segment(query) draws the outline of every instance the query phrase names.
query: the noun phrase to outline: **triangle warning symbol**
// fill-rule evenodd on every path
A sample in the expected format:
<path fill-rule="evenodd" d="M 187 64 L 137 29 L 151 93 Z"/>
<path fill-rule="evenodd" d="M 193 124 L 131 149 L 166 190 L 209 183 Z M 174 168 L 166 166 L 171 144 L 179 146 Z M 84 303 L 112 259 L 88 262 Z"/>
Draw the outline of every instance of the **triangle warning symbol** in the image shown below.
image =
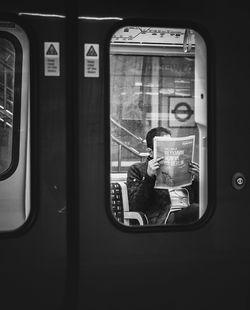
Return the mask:
<path fill-rule="evenodd" d="M 93 46 L 91 45 L 86 55 L 87 56 L 97 56 L 97 54 Z"/>
<path fill-rule="evenodd" d="M 53 44 L 51 44 L 48 49 L 46 53 L 46 55 L 58 55 L 57 51 Z"/>

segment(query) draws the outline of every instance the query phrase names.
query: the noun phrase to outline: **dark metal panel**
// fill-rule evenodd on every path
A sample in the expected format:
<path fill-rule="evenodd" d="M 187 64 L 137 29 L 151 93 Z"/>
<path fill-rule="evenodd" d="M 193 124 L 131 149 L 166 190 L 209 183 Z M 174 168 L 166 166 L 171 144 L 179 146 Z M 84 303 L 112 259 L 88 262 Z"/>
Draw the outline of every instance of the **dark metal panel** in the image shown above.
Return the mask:
<path fill-rule="evenodd" d="M 65 206 L 66 202 L 65 189 L 65 171 L 66 167 L 65 156 L 65 71 L 64 64 L 65 60 L 64 21 L 41 19 L 26 17 L 23 24 L 23 19 L 18 20 L 26 32 L 25 24 L 30 26 L 27 31 L 31 46 L 31 145 L 32 197 L 31 206 L 36 212 L 36 216 L 27 230 L 18 236 L 0 240 L 1 257 L 0 261 L 1 275 L 1 306 L 5 309 L 16 309 L 16 307 L 27 309 L 61 309 L 64 299 L 66 276 L 66 214 L 60 212 Z M 61 45 L 61 77 L 44 77 L 44 41 L 59 41 Z"/>
<path fill-rule="evenodd" d="M 1 12 L 9 13 L 24 12 L 35 13 L 56 14 L 61 14 L 65 15 L 65 8 L 63 4 L 62 6 L 62 1 L 58 0 L 51 1 L 47 0 L 42 1 L 38 3 L 36 2 L 32 2 L 28 0 L 21 1 L 21 2 L 17 0 L 12 0 L 10 1 L 5 1 L 4 5 L 2 5 L 1 10 Z"/>
<path fill-rule="evenodd" d="M 105 112 L 109 103 L 105 101 L 106 82 L 104 72 L 104 44 L 112 25 L 116 21 L 81 21 L 79 39 L 80 71 L 79 73 L 80 89 L 79 108 L 79 157 L 83 160 L 79 162 L 80 248 L 80 290 L 79 307 L 98 309 L 101 305 L 111 309 L 160 309 L 166 307 L 173 309 L 212 309 L 229 308 L 246 309 L 249 305 L 247 298 L 249 288 L 247 284 L 249 273 L 249 227 L 248 223 L 249 213 L 246 185 L 242 191 L 238 192 L 231 186 L 231 177 L 235 171 L 243 171 L 248 177 L 249 171 L 247 152 L 238 152 L 245 149 L 246 141 L 239 139 L 238 126 L 245 135 L 249 130 L 246 95 L 241 86 L 246 87 L 249 82 L 247 66 L 248 58 L 242 59 L 242 51 L 236 43 L 231 49 L 229 37 L 238 37 L 246 43 L 249 23 L 243 10 L 233 23 L 241 26 L 242 32 L 239 36 L 235 26 L 228 26 L 232 20 L 232 13 L 224 14 L 222 24 L 220 14 L 216 15 L 197 10 L 189 15 L 179 11 L 172 15 L 166 13 L 166 25 L 169 26 L 169 20 L 181 20 L 185 14 L 185 19 L 200 25 L 207 30 L 211 41 L 209 61 L 209 125 L 211 129 L 209 139 L 210 181 L 210 202 L 216 209 L 210 220 L 197 230 L 168 232 L 127 233 L 118 229 L 109 219 L 105 210 L 105 199 L 108 194 L 104 185 L 106 178 L 104 166 L 106 150 L 105 135 L 109 134 L 105 127 Z M 84 43 L 100 43 L 100 78 L 83 78 L 83 47 Z M 243 284 L 243 289 L 236 289 L 239 282 Z M 240 110 L 246 112 L 242 118 Z M 237 66 L 238 60 L 242 67 Z"/>

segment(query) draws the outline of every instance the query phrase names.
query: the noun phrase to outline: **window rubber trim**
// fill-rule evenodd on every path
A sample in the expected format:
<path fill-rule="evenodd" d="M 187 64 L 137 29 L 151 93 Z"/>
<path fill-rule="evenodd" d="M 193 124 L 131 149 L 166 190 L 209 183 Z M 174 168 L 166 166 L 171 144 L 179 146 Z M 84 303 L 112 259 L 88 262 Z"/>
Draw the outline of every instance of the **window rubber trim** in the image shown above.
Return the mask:
<path fill-rule="evenodd" d="M 8 40 L 13 44 L 15 51 L 15 64 L 14 87 L 14 96 L 13 119 L 13 125 L 12 144 L 11 161 L 9 167 L 0 174 L 0 181 L 4 180 L 10 177 L 15 171 L 18 165 L 19 159 L 20 137 L 20 122 L 21 104 L 22 82 L 22 63 L 23 53 L 21 45 L 18 39 L 12 34 L 4 31 L 0 31 L 0 38 Z"/>

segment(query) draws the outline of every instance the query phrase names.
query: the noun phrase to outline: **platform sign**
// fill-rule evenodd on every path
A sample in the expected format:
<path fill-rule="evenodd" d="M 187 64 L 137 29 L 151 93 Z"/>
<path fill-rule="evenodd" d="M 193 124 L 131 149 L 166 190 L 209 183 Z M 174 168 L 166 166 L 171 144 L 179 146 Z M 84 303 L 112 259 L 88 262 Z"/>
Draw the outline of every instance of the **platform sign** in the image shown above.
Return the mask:
<path fill-rule="evenodd" d="M 99 77 L 99 44 L 85 44 L 84 47 L 84 76 L 87 77 Z"/>
<path fill-rule="evenodd" d="M 169 109 L 169 127 L 195 127 L 194 114 L 194 99 L 192 98 L 178 97 L 172 97 L 170 98 Z"/>
<path fill-rule="evenodd" d="M 59 42 L 44 42 L 44 72 L 45 76 L 60 76 L 60 46 Z"/>

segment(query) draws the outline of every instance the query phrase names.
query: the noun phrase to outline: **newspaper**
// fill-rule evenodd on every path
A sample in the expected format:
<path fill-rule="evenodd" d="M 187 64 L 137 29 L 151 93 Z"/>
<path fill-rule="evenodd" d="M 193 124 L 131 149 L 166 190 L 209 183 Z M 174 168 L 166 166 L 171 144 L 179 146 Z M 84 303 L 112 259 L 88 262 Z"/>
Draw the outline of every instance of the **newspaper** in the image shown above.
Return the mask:
<path fill-rule="evenodd" d="M 185 186 L 192 184 L 192 175 L 189 171 L 189 163 L 193 160 L 195 140 L 195 135 L 190 136 L 173 138 L 173 137 L 164 136 L 154 137 L 154 158 L 158 158 L 162 157 L 165 158 L 160 161 L 160 167 L 157 171 L 156 181 L 155 184 L 155 188 L 162 189 L 173 189 Z"/>

